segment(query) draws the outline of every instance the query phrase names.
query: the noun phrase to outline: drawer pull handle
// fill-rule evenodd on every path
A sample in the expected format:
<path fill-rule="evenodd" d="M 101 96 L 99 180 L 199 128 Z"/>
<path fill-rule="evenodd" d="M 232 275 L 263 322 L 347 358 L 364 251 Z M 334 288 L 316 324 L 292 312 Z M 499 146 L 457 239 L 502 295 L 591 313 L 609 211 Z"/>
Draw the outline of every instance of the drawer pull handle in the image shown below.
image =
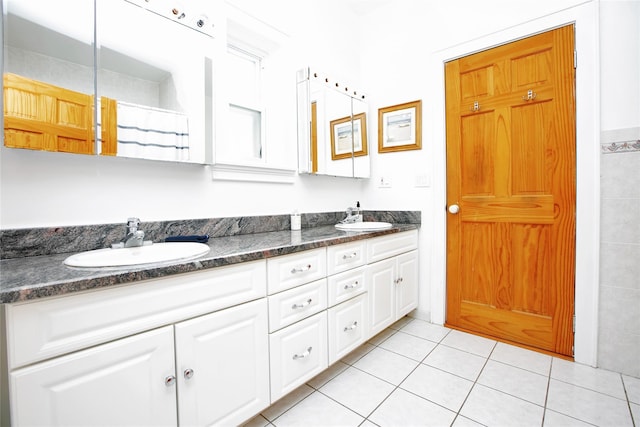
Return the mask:
<path fill-rule="evenodd" d="M 355 283 L 345 285 L 344 288 L 346 290 L 353 289 L 357 287 L 358 287 L 359 283 L 358 281 L 353 282 Z"/>
<path fill-rule="evenodd" d="M 184 371 L 184 378 L 187 379 L 187 380 L 192 378 L 194 374 L 194 370 L 189 368 Z"/>
<path fill-rule="evenodd" d="M 310 305 L 312 301 L 312 299 L 311 298 L 306 301 L 302 303 L 296 303 L 292 305 L 292 309 L 298 309 L 306 307 Z"/>
<path fill-rule="evenodd" d="M 295 267 L 291 270 L 291 274 L 308 271 L 312 268 L 311 264 L 308 264 L 308 265 L 300 267 Z"/>
<path fill-rule="evenodd" d="M 166 387 L 174 386 L 176 381 L 176 377 L 172 375 L 171 376 L 167 376 L 164 381 Z"/>
<path fill-rule="evenodd" d="M 354 253 L 348 254 L 343 255 L 343 260 L 352 259 L 357 257 L 357 252 L 352 252 Z"/>
<path fill-rule="evenodd" d="M 299 355 L 300 354 L 294 354 L 293 356 L 293 360 L 297 360 L 307 358 L 310 354 L 312 350 L 312 348 L 310 345 L 305 352 Z"/>
<path fill-rule="evenodd" d="M 352 325 L 344 328 L 344 332 L 347 332 L 353 330 L 357 328 L 358 322 L 356 321 L 354 321 Z"/>

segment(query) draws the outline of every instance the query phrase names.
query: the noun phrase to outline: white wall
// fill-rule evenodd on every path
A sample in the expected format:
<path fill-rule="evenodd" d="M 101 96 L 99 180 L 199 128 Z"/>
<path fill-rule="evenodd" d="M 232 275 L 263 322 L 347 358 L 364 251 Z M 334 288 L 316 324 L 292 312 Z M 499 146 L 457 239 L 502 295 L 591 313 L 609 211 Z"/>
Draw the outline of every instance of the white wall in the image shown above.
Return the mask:
<path fill-rule="evenodd" d="M 601 122 L 603 131 L 636 128 L 640 128 L 640 0 L 600 0 L 600 21 L 601 31 L 600 42 L 601 60 L 600 64 L 602 85 L 601 90 Z M 640 134 L 635 137 L 640 138 Z"/>

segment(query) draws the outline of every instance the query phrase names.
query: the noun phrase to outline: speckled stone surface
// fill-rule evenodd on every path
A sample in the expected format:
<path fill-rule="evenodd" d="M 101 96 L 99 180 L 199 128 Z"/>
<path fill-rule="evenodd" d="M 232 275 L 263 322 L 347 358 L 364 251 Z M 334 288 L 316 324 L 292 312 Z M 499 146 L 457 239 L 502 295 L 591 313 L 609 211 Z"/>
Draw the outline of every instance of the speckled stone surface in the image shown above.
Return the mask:
<path fill-rule="evenodd" d="M 195 260 L 131 267 L 124 269 L 80 269 L 67 267 L 63 263 L 64 259 L 72 253 L 107 247 L 111 243 L 120 239 L 125 225 L 107 225 L 25 230 L 21 233 L 14 230 L 6 230 L 1 233 L 3 254 L 13 252 L 14 256 L 0 261 L 0 303 L 10 303 L 66 294 L 177 274 L 197 271 L 232 264 L 266 258 L 419 228 L 420 212 L 365 212 L 365 221 L 390 221 L 395 225 L 391 229 L 368 232 L 347 232 L 338 230 L 334 227 L 336 215 L 341 220 L 343 214 L 303 214 L 303 230 L 296 232 L 290 231 L 289 216 L 214 219 L 210 220 L 194 220 L 141 224 L 148 238 L 161 242 L 166 236 L 182 234 L 210 234 L 209 253 Z M 28 248 L 21 250 L 12 240 L 21 234 L 23 238 L 27 236 L 39 236 L 35 239 L 22 240 Z M 64 251 L 47 239 L 66 242 Z M 5 248 L 6 238 L 11 244 Z M 96 236 L 87 237 L 92 231 Z M 45 251 L 56 246 L 55 250 Z"/>
<path fill-rule="evenodd" d="M 126 228 L 126 218 L 122 223 L 80 226 L 68 226 L 41 228 L 0 230 L 0 259 L 5 259 L 77 252 L 110 247 L 111 243 L 117 243 L 124 237 Z M 158 222 L 141 222 L 140 227 L 145 233 L 145 240 L 156 242 L 164 241 L 166 237 L 180 235 L 208 235 L 212 238 L 286 230 L 290 230 L 290 215 L 277 215 L 272 216 L 237 217 L 166 221 Z M 420 211 L 365 211 L 364 221 L 382 221 L 403 224 L 421 224 Z M 302 228 L 308 228 L 335 224 L 345 217 L 343 212 L 331 212 L 327 213 L 312 213 L 302 214 Z"/>

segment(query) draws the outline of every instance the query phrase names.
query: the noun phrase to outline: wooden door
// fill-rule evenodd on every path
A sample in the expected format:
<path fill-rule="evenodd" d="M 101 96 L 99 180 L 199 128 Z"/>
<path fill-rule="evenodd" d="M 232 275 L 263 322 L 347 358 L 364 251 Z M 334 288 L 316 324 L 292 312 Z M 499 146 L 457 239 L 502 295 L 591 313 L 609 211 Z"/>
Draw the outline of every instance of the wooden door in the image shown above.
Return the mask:
<path fill-rule="evenodd" d="M 93 96 L 74 91 L 6 72 L 3 77 L 4 85 L 4 125 L 5 147 L 87 154 L 94 154 Z"/>
<path fill-rule="evenodd" d="M 446 63 L 447 166 L 447 325 L 564 355 L 572 356 L 573 338 L 575 255 L 575 105 L 574 26 L 567 26 Z"/>

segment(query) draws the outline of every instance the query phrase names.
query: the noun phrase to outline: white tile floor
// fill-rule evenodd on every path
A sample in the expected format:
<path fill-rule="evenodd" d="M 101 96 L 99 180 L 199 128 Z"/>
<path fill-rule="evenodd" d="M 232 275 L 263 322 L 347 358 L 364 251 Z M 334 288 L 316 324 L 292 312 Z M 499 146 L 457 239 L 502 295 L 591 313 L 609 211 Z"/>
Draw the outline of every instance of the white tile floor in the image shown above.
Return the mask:
<path fill-rule="evenodd" d="M 248 422 L 246 426 L 452 426 L 635 426 L 640 427 L 640 379 L 567 361 L 428 323 L 417 319 L 404 318 L 319 375 L 282 399 Z"/>

